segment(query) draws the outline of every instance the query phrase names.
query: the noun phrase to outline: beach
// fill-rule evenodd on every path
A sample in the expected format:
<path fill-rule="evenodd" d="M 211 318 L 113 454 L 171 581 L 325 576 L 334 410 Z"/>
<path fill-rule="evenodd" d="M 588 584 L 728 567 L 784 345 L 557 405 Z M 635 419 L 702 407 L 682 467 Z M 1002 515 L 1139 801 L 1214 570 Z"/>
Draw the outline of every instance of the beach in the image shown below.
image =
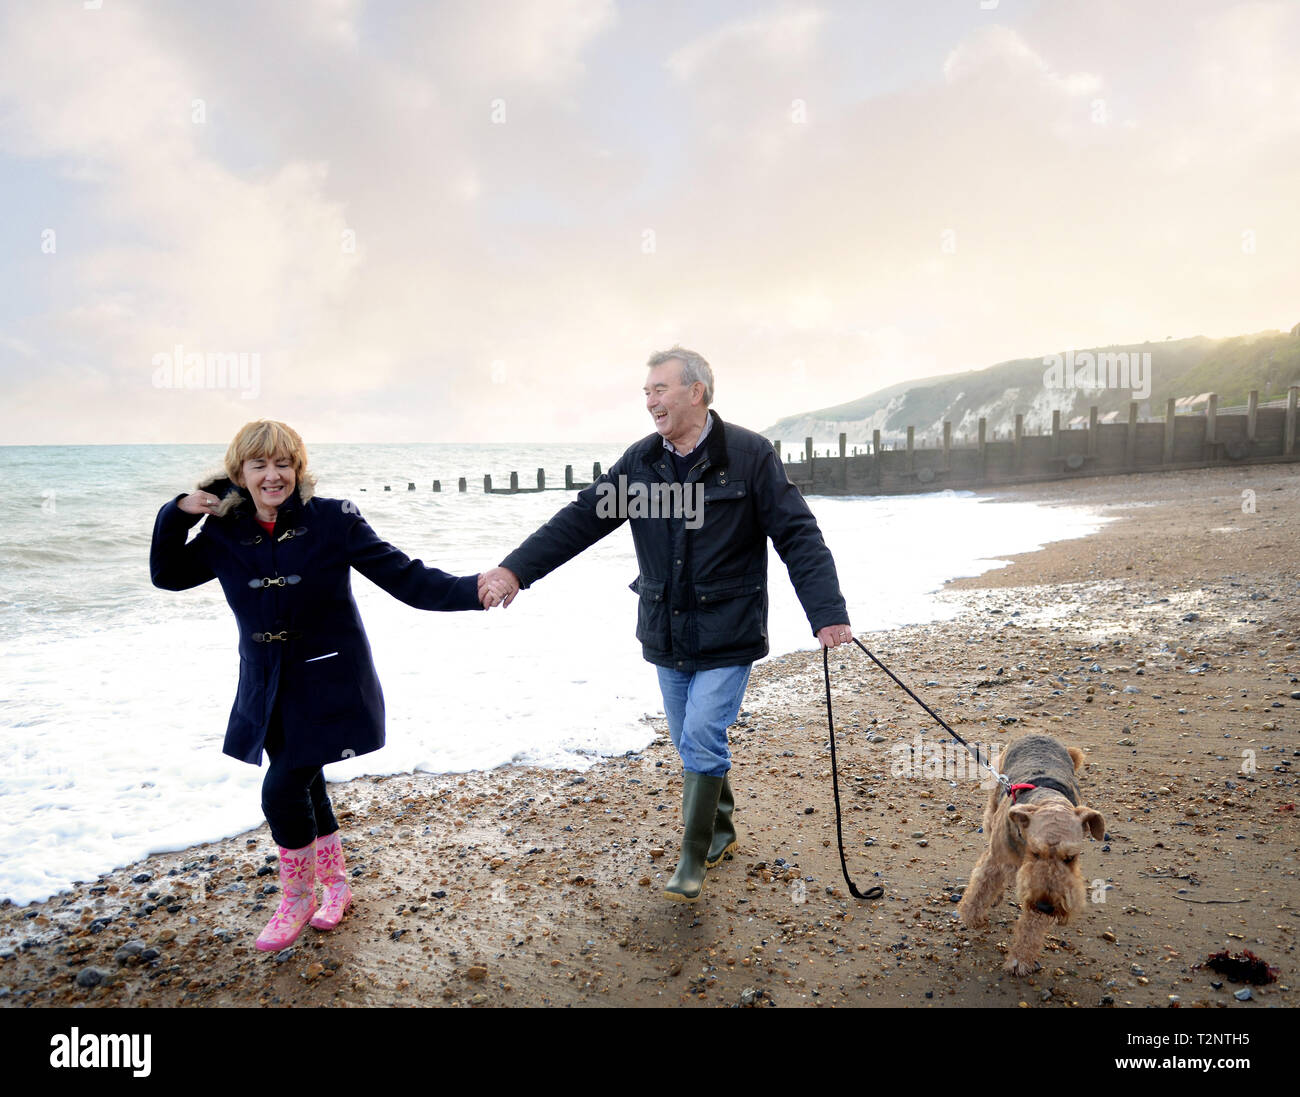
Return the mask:
<path fill-rule="evenodd" d="M 0 1006 L 206 1006 L 827 1006 L 1228 1007 L 1295 1005 L 1300 845 L 1295 806 L 1300 753 L 1300 466 L 1285 464 L 1053 482 L 993 493 L 990 508 L 1012 500 L 1095 506 L 1117 518 L 1093 534 L 1015 557 L 1007 567 L 949 584 L 942 597 L 960 610 L 953 619 L 872 633 L 870 619 L 853 621 L 862 641 L 968 740 L 998 748 L 1026 731 L 1048 732 L 1085 751 L 1082 794 L 1106 819 L 1106 840 L 1088 843 L 1081 861 L 1091 900 L 1078 919 L 1050 933 L 1039 973 L 1018 979 L 1000 970 L 1017 909 L 1008 893 L 982 931 L 955 922 L 955 902 L 985 841 L 978 829 L 987 793 L 956 759 L 938 774 L 917 763 L 917 747 L 948 736 L 854 647 L 830 655 L 847 862 L 858 888 L 884 887 L 879 901 L 852 899 L 839 870 L 821 654 L 801 651 L 756 666 L 732 741 L 739 852 L 710 872 L 698 904 L 671 904 L 661 897 L 680 842 L 680 764 L 663 728 L 649 748 L 576 771 L 511 766 L 463 775 L 404 774 L 331 785 L 357 902 L 335 932 L 306 931 L 285 954 L 259 954 L 252 944 L 276 905 L 274 847 L 265 826 L 230 839 L 145 859 L 38 904 L 0 906 Z M 1196 965 L 1221 950 L 1253 952 L 1278 971 L 1274 982 L 1249 988 Z"/>

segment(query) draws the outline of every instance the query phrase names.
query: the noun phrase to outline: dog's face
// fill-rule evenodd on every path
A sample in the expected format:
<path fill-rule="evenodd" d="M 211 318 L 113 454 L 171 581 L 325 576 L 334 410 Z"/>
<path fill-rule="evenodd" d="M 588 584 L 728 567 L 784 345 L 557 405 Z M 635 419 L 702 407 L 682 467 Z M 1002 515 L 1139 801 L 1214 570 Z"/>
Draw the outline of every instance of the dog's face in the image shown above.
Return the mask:
<path fill-rule="evenodd" d="M 1106 831 L 1103 817 L 1093 809 L 1060 803 L 1013 806 L 1007 814 L 1013 825 L 1017 826 L 1025 843 L 1025 850 L 1016 878 L 1016 892 L 1023 911 L 1032 911 L 1065 923 L 1072 914 L 1083 907 L 1086 898 L 1079 860 L 1087 834 L 1100 840 Z"/>

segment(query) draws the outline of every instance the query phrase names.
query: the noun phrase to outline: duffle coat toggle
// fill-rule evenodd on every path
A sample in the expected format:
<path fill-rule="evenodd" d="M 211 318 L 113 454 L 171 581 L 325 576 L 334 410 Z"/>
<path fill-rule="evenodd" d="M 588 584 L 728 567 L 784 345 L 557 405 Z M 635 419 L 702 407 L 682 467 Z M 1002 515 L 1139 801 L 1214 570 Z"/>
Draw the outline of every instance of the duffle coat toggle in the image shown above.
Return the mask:
<path fill-rule="evenodd" d="M 283 587 L 287 585 L 295 585 L 301 581 L 301 577 L 297 575 L 289 575 L 271 578 L 267 577 L 250 579 L 248 584 L 250 588 Z"/>

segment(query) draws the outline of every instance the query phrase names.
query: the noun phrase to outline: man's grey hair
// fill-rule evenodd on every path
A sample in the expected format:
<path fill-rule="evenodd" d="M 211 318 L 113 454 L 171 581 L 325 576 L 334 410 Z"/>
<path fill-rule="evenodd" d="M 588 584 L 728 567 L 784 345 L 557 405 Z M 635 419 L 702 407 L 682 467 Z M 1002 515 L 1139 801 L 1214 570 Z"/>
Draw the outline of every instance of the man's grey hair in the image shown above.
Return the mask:
<path fill-rule="evenodd" d="M 647 366 L 652 369 L 671 360 L 679 360 L 683 363 L 682 382 L 687 387 L 698 381 L 705 385 L 704 402 L 705 407 L 712 405 L 714 389 L 714 379 L 712 370 L 708 362 L 700 354 L 679 346 L 675 346 L 670 349 L 652 355 L 648 361 Z"/>

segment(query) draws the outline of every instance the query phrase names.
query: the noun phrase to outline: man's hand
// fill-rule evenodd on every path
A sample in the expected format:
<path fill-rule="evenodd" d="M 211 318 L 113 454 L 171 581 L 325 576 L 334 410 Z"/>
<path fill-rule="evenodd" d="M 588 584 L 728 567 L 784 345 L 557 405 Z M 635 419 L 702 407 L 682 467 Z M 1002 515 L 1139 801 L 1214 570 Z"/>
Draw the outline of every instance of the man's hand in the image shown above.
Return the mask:
<path fill-rule="evenodd" d="M 816 635 L 822 648 L 832 647 L 851 642 L 853 638 L 850 625 L 845 624 L 827 626 L 818 631 Z"/>
<path fill-rule="evenodd" d="M 498 566 L 482 573 L 478 577 L 478 596 L 485 609 L 499 604 L 508 608 L 520 589 L 520 583 L 517 577 L 508 569 Z"/>

